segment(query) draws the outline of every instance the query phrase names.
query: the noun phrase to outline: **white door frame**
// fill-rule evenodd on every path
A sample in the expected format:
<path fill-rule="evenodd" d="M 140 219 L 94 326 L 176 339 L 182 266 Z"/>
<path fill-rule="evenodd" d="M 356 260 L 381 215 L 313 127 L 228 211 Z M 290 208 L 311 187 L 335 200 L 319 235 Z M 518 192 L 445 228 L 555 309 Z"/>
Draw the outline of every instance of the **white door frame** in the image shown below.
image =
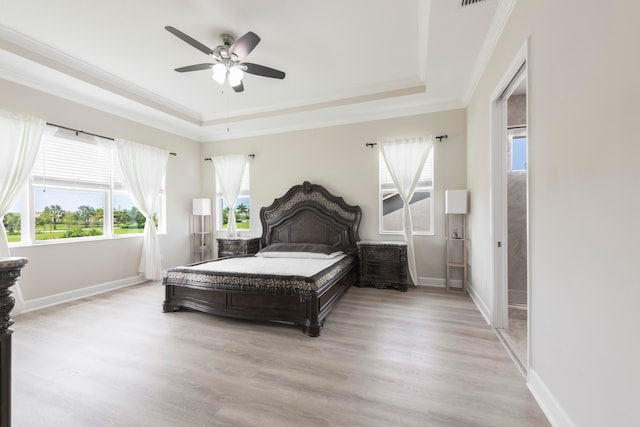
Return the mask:
<path fill-rule="evenodd" d="M 491 147 L 490 170 L 491 189 L 490 193 L 492 260 L 492 275 L 493 291 L 491 320 L 493 328 L 506 328 L 508 324 L 508 293 L 507 260 L 508 250 L 507 227 L 507 196 L 506 145 L 508 140 L 507 119 L 507 100 L 521 79 L 526 77 L 526 67 L 524 73 L 520 73 L 521 68 L 528 66 L 528 45 L 526 41 L 516 55 L 490 97 L 491 131 Z M 529 265 L 529 239 L 527 239 L 527 277 L 530 271 Z M 527 182 L 527 218 L 529 217 L 528 196 L 528 179 Z M 527 220 L 527 236 L 529 226 Z"/>

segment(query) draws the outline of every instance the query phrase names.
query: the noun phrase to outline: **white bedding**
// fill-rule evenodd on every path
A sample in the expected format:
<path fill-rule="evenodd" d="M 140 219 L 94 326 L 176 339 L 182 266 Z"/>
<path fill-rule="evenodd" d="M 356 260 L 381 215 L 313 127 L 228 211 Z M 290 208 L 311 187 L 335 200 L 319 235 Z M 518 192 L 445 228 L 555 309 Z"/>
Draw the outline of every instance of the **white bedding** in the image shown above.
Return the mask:
<path fill-rule="evenodd" d="M 345 253 L 330 259 L 285 258 L 266 258 L 254 256 L 250 257 L 237 257 L 218 260 L 199 264 L 182 268 L 183 270 L 206 271 L 222 273 L 234 273 L 288 276 L 311 277 L 344 258 Z"/>

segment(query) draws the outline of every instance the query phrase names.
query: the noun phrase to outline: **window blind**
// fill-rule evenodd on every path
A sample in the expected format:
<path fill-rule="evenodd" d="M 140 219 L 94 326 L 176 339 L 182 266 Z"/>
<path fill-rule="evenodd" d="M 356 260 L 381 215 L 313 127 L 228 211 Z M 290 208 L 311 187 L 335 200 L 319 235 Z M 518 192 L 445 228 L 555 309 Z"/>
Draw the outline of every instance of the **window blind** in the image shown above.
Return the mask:
<path fill-rule="evenodd" d="M 239 195 L 245 196 L 249 195 L 250 186 L 249 173 L 249 168 L 250 166 L 248 161 L 245 167 L 244 172 L 242 178 Z M 218 197 L 222 197 L 222 192 L 219 190 L 220 186 L 218 178 L 216 173 L 216 188 L 218 189 L 217 194 Z"/>
<path fill-rule="evenodd" d="M 32 172 L 32 176 L 35 182 L 41 184 L 47 183 L 78 187 L 110 188 L 111 162 L 111 153 L 109 148 L 99 144 L 69 140 L 53 137 L 41 145 L 39 154 Z"/>
<path fill-rule="evenodd" d="M 431 150 L 426 160 L 418 182 L 418 188 L 433 187 L 433 150 Z M 381 153 L 379 153 L 379 166 L 380 188 L 382 190 L 395 190 L 395 185 Z"/>

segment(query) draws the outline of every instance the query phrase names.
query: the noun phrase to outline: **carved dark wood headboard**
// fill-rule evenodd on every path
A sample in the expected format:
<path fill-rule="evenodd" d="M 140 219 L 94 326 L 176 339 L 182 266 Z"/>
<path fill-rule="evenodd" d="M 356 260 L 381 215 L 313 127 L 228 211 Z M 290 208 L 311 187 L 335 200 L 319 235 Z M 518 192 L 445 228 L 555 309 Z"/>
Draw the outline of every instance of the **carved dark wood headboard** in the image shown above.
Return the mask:
<path fill-rule="evenodd" d="M 269 206 L 261 208 L 260 217 L 263 231 L 261 242 L 263 247 L 273 243 L 324 243 L 338 248 L 346 252 L 357 252 L 358 230 L 362 214 L 360 207 L 347 204 L 341 197 L 334 196 L 322 186 L 305 181 L 302 185 L 293 186 L 285 195 L 277 199 Z"/>

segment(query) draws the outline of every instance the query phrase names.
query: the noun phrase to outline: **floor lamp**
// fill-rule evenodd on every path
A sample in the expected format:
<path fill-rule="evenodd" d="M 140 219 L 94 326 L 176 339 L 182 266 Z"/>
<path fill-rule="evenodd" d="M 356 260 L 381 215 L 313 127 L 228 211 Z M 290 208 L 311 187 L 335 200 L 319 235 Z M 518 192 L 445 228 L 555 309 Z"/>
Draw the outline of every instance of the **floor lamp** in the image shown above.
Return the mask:
<path fill-rule="evenodd" d="M 450 269 L 455 268 L 461 268 L 463 272 L 462 287 L 463 291 L 466 291 L 467 277 L 467 244 L 466 215 L 468 212 L 468 194 L 467 190 L 445 190 L 445 208 L 446 270 L 445 286 L 448 291 L 450 287 Z M 457 228 L 451 229 L 451 215 L 461 215 L 461 231 L 459 232 Z M 462 260 L 457 259 L 453 260 L 451 256 L 452 246 L 461 244 Z"/>
<path fill-rule="evenodd" d="M 207 235 L 211 232 L 210 227 L 206 227 L 205 220 L 208 225 L 208 217 L 212 215 L 211 205 L 212 207 L 211 199 L 203 198 L 196 199 L 193 199 L 192 208 L 192 213 L 195 222 L 197 216 L 200 216 L 200 228 L 196 231 L 195 223 L 193 226 L 193 232 L 198 238 L 198 246 L 195 250 L 195 252 L 200 254 L 200 260 L 204 260 L 207 254 L 211 249 L 207 247 Z"/>

